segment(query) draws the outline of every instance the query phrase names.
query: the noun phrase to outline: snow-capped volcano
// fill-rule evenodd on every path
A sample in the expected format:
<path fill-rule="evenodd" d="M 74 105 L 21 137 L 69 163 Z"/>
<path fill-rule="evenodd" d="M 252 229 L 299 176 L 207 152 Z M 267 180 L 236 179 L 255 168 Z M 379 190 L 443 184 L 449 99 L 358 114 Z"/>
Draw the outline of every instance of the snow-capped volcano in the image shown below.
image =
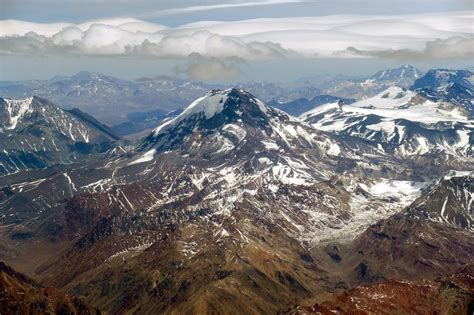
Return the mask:
<path fill-rule="evenodd" d="M 222 124 L 242 121 L 250 125 L 261 125 L 261 121 L 266 121 L 266 113 L 273 110 L 250 94 L 242 90 L 232 89 L 227 90 L 212 90 L 204 96 L 198 99 L 191 104 L 177 117 L 161 125 L 153 131 L 153 135 L 156 137 L 172 128 L 188 128 L 194 129 L 197 128 L 211 129 L 217 127 Z"/>
<path fill-rule="evenodd" d="M 36 192 L 47 191 L 53 187 L 64 186 L 63 190 L 58 192 L 61 197 L 77 195 L 81 193 L 103 193 L 122 211 L 131 211 L 137 207 L 151 211 L 159 211 L 177 202 L 187 204 L 188 211 L 205 208 L 208 213 L 229 215 L 238 208 L 241 201 L 247 202 L 245 209 L 255 209 L 266 220 L 283 220 L 285 233 L 309 242 L 315 230 L 326 226 L 341 226 L 358 211 L 358 207 L 352 208 L 348 201 L 350 193 L 341 183 L 340 188 L 329 183 L 330 179 L 345 172 L 380 174 L 398 173 L 398 168 L 385 154 L 377 152 L 361 140 L 356 139 L 346 142 L 333 135 L 318 131 L 281 111 L 270 107 L 245 91 L 230 89 L 226 90 L 213 90 L 187 107 L 180 115 L 156 128 L 136 149 L 115 159 L 98 162 L 94 167 L 94 173 L 73 168 L 66 173 L 60 173 L 34 185 L 26 193 L 22 193 L 23 183 L 12 188 L 13 192 L 27 198 L 34 198 Z M 271 206 L 280 191 L 289 197 L 276 214 Z M 47 204 L 60 204 L 54 195 L 50 195 Z M 46 212 L 51 210 L 32 200 L 36 207 Z M 352 223 L 366 225 L 373 221 L 362 220 Z M 366 203 L 381 202 L 377 196 Z M 344 201 L 338 201 L 337 194 L 345 195 Z M 139 185 L 132 196 L 130 189 Z M 337 218 L 327 214 L 335 214 Z"/>
<path fill-rule="evenodd" d="M 156 163 L 155 159 L 167 157 L 177 163 L 205 165 L 215 171 L 225 174 L 230 184 L 244 183 L 259 175 L 264 175 L 269 180 L 280 180 L 286 183 L 308 183 L 320 178 L 329 178 L 333 172 L 329 170 L 353 153 L 351 149 L 331 137 L 318 132 L 283 112 L 268 106 L 247 92 L 235 89 L 214 90 L 192 103 L 177 117 L 160 125 L 139 145 L 135 156 L 122 162 L 132 165 L 145 163 L 142 167 L 149 167 L 146 163 Z"/>
<path fill-rule="evenodd" d="M 226 90 L 213 90 L 208 93 L 191 104 L 177 117 L 165 122 L 156 128 L 142 143 L 141 148 L 148 148 L 152 146 L 159 151 L 178 143 L 186 137 L 197 131 L 202 132 L 214 132 L 218 130 L 222 130 L 232 134 L 239 142 L 245 138 L 243 127 L 260 129 L 265 132 L 272 134 L 272 124 L 271 120 L 290 120 L 289 116 L 275 109 L 269 107 L 259 100 L 245 91 L 234 89 Z"/>

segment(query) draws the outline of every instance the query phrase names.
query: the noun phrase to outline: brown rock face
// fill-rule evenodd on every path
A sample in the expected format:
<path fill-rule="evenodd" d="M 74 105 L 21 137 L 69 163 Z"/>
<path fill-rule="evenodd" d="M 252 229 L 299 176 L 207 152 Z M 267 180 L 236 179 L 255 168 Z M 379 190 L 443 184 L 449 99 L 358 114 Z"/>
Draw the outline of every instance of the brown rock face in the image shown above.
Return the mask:
<path fill-rule="evenodd" d="M 440 285 L 432 282 L 416 282 L 406 281 L 388 280 L 381 283 L 369 286 L 360 286 L 345 292 L 331 295 L 327 300 L 309 307 L 299 307 L 289 312 L 289 314 L 389 314 L 470 314 L 474 311 L 474 297 L 473 293 L 466 290 L 451 282 L 442 282 Z"/>
<path fill-rule="evenodd" d="M 79 299 L 75 297 L 68 296 L 57 289 L 49 287 L 45 288 L 22 274 L 17 272 L 0 261 L 0 314 L 102 314 L 102 312 L 95 308 L 89 306 Z"/>
<path fill-rule="evenodd" d="M 399 213 L 372 226 L 356 239 L 354 247 L 359 255 L 367 260 L 371 269 L 382 273 L 390 278 L 409 279 L 433 279 L 450 274 L 470 263 L 474 254 L 474 238 L 473 233 L 436 222 L 430 221 L 424 218 L 420 218 L 408 213 Z"/>

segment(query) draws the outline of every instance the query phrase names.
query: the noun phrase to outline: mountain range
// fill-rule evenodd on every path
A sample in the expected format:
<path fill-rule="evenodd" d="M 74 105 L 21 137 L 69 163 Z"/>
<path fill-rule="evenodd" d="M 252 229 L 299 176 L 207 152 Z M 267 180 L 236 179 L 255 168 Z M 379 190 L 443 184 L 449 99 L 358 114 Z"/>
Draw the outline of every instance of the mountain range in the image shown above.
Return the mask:
<path fill-rule="evenodd" d="M 453 166 L 463 164 L 464 159 L 472 158 L 474 137 L 472 126 L 471 113 L 464 107 L 441 101 L 433 101 L 423 94 L 398 87 L 388 89 L 373 97 L 346 106 L 339 103 L 330 103 L 300 115 L 301 119 L 319 130 L 331 132 L 347 137 L 355 137 L 363 139 L 372 144 L 375 150 L 379 150 L 401 158 L 408 158 L 425 159 L 427 163 L 436 163 L 442 159 L 447 160 L 441 164 Z"/>
<path fill-rule="evenodd" d="M 418 79 L 424 75 L 420 70 L 412 66 L 404 65 L 398 68 L 382 70 L 368 77 L 356 78 L 349 78 L 342 76 L 343 77 L 330 78 L 318 84 L 320 88 L 324 93 L 340 97 L 362 99 L 373 96 L 390 87 L 397 86 L 405 88 L 410 88 L 414 83 Z"/>
<path fill-rule="evenodd" d="M 80 72 L 72 76 L 60 76 L 47 80 L 17 81 L 6 81 L 0 82 L 0 96 L 21 99 L 35 95 L 60 105 L 66 109 L 78 108 L 112 127 L 117 133 L 125 136 L 151 130 L 169 113 L 184 107 L 213 88 L 229 88 L 224 85 L 213 84 L 164 76 L 149 78 L 141 78 L 133 81 L 129 81 L 102 74 L 90 72 Z M 316 82 L 310 80 L 284 83 L 249 82 L 237 84 L 237 88 L 246 90 L 271 105 L 288 109 L 290 114 L 297 115 L 309 110 L 311 106 L 326 103 L 332 94 L 338 98 L 357 99 L 372 96 L 393 85 L 398 85 L 409 88 L 414 81 L 422 75 L 420 71 L 410 66 L 404 66 L 399 68 L 382 71 L 366 78 L 356 80 L 348 77 L 338 77 Z M 303 109 L 293 110 L 294 105 Z"/>
<path fill-rule="evenodd" d="M 114 125 L 127 121 L 127 114 L 138 112 L 146 112 L 159 109 L 170 111 L 185 106 L 211 88 L 203 83 L 196 83 L 180 79 L 163 76 L 152 78 L 144 78 L 134 81 L 128 81 L 102 74 L 90 72 L 81 72 L 69 77 L 55 77 L 50 80 L 43 80 L 12 82 L 0 82 L 0 95 L 12 98 L 22 98 L 34 95 L 47 99 L 52 102 L 59 104 L 66 109 L 71 109 L 75 107 L 97 118 L 108 125 Z"/>
<path fill-rule="evenodd" d="M 384 82 L 370 90 L 371 97 L 311 96 L 305 101 L 298 98 L 285 105 L 282 99 L 268 102 L 241 88 L 213 89 L 172 115 L 160 111 L 161 124 L 134 143 L 124 143 L 109 129 L 81 112 L 63 110 L 38 97 L 20 100 L 3 99 L 2 139 L 6 144 L 16 140 L 21 153 L 41 156 L 45 164 L 7 169 L 0 178 L 0 235 L 4 241 L 0 246 L 0 259 L 46 286 L 58 288 L 67 295 L 57 298 L 80 297 L 86 307 L 114 313 L 288 313 L 297 314 L 358 311 L 370 313 L 389 306 L 401 313 L 463 312 L 472 310 L 472 287 L 474 179 L 472 100 L 467 97 L 472 76 L 462 71 L 436 69 L 423 76 L 409 66 L 376 75 Z M 87 156 L 65 149 L 63 159 L 47 159 L 42 152 L 51 152 L 59 142 L 63 147 L 90 144 Z M 461 95 L 443 92 L 458 84 L 463 87 Z M 410 86 L 381 86 L 396 82 Z M 415 302 L 407 296 L 407 291 L 417 297 Z M 49 136 L 42 138 L 37 129 Z"/>
<path fill-rule="evenodd" d="M 431 69 L 422 77 L 415 81 L 411 88 L 430 96 L 434 99 L 445 101 L 464 107 L 471 113 L 471 119 L 474 112 L 474 103 L 473 99 L 474 83 L 474 79 L 473 72 L 466 70 L 453 71 L 448 69 Z"/>

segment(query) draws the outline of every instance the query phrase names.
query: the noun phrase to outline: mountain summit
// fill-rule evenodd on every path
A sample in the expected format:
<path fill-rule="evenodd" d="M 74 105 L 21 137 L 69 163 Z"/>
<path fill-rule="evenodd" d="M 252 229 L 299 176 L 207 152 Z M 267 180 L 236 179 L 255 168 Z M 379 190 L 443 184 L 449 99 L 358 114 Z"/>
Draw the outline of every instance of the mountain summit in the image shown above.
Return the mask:
<path fill-rule="evenodd" d="M 90 116 L 76 109 L 70 111 L 64 110 L 53 104 L 39 97 L 30 97 L 25 99 L 0 99 L 0 148 L 0 175 L 25 169 L 34 168 L 41 168 L 60 163 L 70 163 L 78 160 L 81 155 L 87 155 L 93 152 L 103 151 L 110 147 L 111 142 L 119 139 L 108 127 L 101 124 Z"/>
<path fill-rule="evenodd" d="M 157 151 L 169 149 L 182 141 L 185 137 L 197 132 L 205 134 L 209 134 L 215 132 L 219 129 L 235 134 L 233 138 L 239 138 L 244 137 L 245 129 L 250 128 L 264 131 L 267 135 L 271 135 L 273 129 L 271 120 L 290 120 L 290 117 L 284 113 L 268 106 L 247 92 L 233 88 L 225 90 L 212 90 L 204 96 L 198 99 L 188 106 L 181 114 L 174 118 L 165 122 L 159 126 L 144 140 L 140 146 L 140 150 L 155 148 Z"/>
<path fill-rule="evenodd" d="M 252 126 L 262 126 L 262 121 L 268 121 L 266 114 L 272 110 L 262 102 L 249 93 L 242 90 L 232 89 L 223 90 L 212 90 L 203 97 L 198 99 L 186 108 L 182 114 L 157 128 L 153 132 L 155 136 L 162 134 L 171 126 L 179 126 L 184 122 L 193 124 L 190 126 L 188 123 L 187 127 L 197 127 L 211 129 L 223 124 L 237 121 L 241 121 Z"/>

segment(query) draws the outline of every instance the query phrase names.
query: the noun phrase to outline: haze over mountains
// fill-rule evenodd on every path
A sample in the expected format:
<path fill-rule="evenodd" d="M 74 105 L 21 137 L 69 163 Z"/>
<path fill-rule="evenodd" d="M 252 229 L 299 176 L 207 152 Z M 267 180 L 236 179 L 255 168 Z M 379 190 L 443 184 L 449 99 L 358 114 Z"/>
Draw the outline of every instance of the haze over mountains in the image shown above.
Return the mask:
<path fill-rule="evenodd" d="M 64 293 L 82 298 L 90 306 L 84 306 L 65 295 L 55 294 L 47 307 L 63 299 L 71 309 L 79 306 L 90 312 L 96 308 L 113 313 L 236 313 L 319 312 L 347 306 L 354 297 L 364 302 L 354 306 L 365 313 L 388 306 L 403 312 L 462 312 L 472 310 L 472 263 L 474 256 L 474 168 L 473 73 L 465 70 L 433 69 L 424 74 L 407 65 L 363 79 L 331 81 L 332 90 L 323 85 L 291 85 L 248 83 L 232 89 L 169 78 L 145 79 L 131 82 L 89 73 L 46 81 L 2 82 L 0 95 L 23 97 L 36 92 L 67 108 L 73 106 L 99 117 L 113 111 L 110 121 L 122 122 L 119 127 L 147 134 L 134 142 L 124 142 L 115 132 L 79 110 L 64 110 L 42 98 L 1 99 L 0 144 L 6 145 L 0 158 L 0 259 L 44 284 L 61 289 Z M 10 297 L 32 285 L 36 297 L 44 290 L 5 267 Z M 373 301 L 373 293 L 390 292 L 393 298 Z M 418 299 L 406 301 L 407 289 Z"/>
<path fill-rule="evenodd" d="M 56 77 L 50 80 L 38 81 L 0 82 L 0 96 L 14 98 L 24 98 L 34 95 L 42 97 L 66 109 L 77 108 L 93 116 L 111 127 L 118 135 L 138 138 L 155 127 L 165 118 L 176 114 L 194 100 L 214 88 L 229 88 L 221 84 L 211 84 L 163 76 L 152 78 L 142 78 L 135 81 L 128 81 L 97 73 L 82 72 L 70 77 Z M 347 105 L 357 99 L 362 99 L 373 96 L 394 85 L 409 88 L 423 73 L 412 66 L 402 66 L 396 69 L 384 70 L 366 78 L 353 79 L 349 77 L 329 77 L 322 80 L 302 80 L 291 83 L 239 83 L 237 87 L 248 91 L 273 106 L 285 110 L 296 117 L 318 105 L 334 101 L 340 97 Z M 459 97 L 470 98 L 460 93 L 453 93 Z"/>

